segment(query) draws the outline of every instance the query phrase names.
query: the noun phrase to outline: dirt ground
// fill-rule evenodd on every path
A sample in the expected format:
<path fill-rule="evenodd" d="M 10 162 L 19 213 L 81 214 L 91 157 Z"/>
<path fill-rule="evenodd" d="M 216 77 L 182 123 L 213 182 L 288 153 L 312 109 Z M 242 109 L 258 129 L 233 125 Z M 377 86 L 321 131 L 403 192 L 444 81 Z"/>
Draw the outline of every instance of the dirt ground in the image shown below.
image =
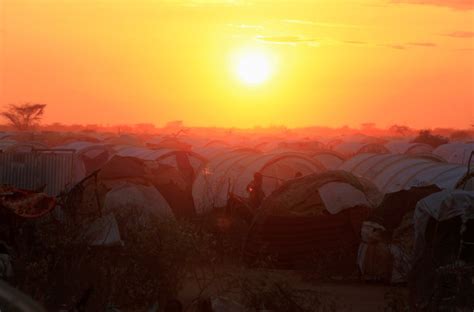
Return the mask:
<path fill-rule="evenodd" d="M 185 306 L 189 306 L 197 297 L 216 296 L 221 296 L 238 302 L 238 291 L 228 292 L 225 284 L 230 275 L 233 278 L 239 277 L 257 282 L 268 281 L 282 285 L 286 285 L 292 289 L 311 289 L 320 293 L 323 300 L 327 298 L 337 304 L 337 311 L 363 311 L 367 312 L 386 311 L 388 303 L 386 299 L 387 293 L 399 293 L 406 294 L 406 288 L 394 287 L 381 284 L 371 284 L 355 280 L 347 281 L 323 281 L 309 280 L 301 272 L 277 270 L 261 270 L 255 269 L 221 268 L 218 273 L 213 272 L 217 277 L 212 281 L 205 282 L 201 279 L 191 278 L 184 286 L 179 298 L 183 302 Z"/>

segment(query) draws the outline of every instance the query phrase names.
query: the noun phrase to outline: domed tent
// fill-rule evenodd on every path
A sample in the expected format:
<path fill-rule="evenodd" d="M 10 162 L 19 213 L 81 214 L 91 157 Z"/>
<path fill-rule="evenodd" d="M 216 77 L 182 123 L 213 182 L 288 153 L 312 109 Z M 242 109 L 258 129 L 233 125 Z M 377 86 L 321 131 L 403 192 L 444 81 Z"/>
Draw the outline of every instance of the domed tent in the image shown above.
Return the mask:
<path fill-rule="evenodd" d="M 433 154 L 441 157 L 447 161 L 447 162 L 457 164 L 468 165 L 471 153 L 474 152 L 474 142 L 468 143 L 456 142 L 454 143 L 450 143 L 441 145 L 436 148 L 433 152 Z M 472 161 L 474 162 L 474 158 Z"/>
<path fill-rule="evenodd" d="M 393 193 L 389 193 L 385 195 L 382 201 L 369 215 L 362 225 L 361 238 L 362 240 L 359 249 L 357 262 L 363 279 L 368 280 L 379 280 L 390 281 L 393 283 L 406 281 L 407 276 L 410 266 L 414 239 L 413 216 L 417 202 L 429 195 L 442 190 L 433 184 L 428 186 L 414 187 L 408 190 L 401 190 Z"/>
<path fill-rule="evenodd" d="M 381 155 L 377 154 L 361 154 L 349 159 L 342 164 L 339 169 L 350 172 L 357 176 L 362 177 L 372 182 L 378 189 L 384 193 L 395 192 L 404 189 L 409 189 L 414 186 L 431 185 L 436 185 L 442 188 L 454 189 L 460 181 L 462 181 L 467 172 L 467 167 L 461 165 L 442 163 L 421 157 L 415 157 L 406 155 L 386 154 Z"/>
<path fill-rule="evenodd" d="M 287 151 L 300 152 L 312 152 L 321 150 L 325 148 L 324 144 L 318 141 L 314 140 L 305 139 L 283 140 L 275 138 L 273 141 L 260 143 L 255 146 L 256 149 L 267 152 Z"/>
<path fill-rule="evenodd" d="M 18 144 L 18 142 L 13 140 L 1 140 L 0 143 L 0 152 L 4 152 L 8 150 L 10 148 Z"/>
<path fill-rule="evenodd" d="M 106 194 L 104 204 L 104 214 L 112 213 L 116 216 L 121 230 L 126 227 L 125 223 L 131 222 L 130 218 L 134 217 L 136 222 L 142 226 L 148 226 L 150 217 L 163 218 L 173 218 L 173 213 L 169 205 L 165 199 L 155 187 L 132 183 L 125 183 L 115 187 Z"/>
<path fill-rule="evenodd" d="M 390 152 L 383 144 L 374 142 L 369 143 L 365 142 L 341 142 L 333 147 L 332 150 L 347 157 L 350 157 L 358 154 L 365 153 L 372 153 L 385 154 Z"/>
<path fill-rule="evenodd" d="M 415 235 L 414 258 L 409 287 L 416 305 L 422 307 L 434 307 L 449 310 L 457 307 L 460 311 L 471 309 L 474 304 L 474 286 L 472 282 L 474 261 L 474 193 L 460 190 L 444 190 L 423 199 L 417 204 L 414 219 Z"/>
<path fill-rule="evenodd" d="M 311 154 L 311 157 L 320 163 L 326 168 L 329 170 L 334 170 L 338 169 L 340 165 L 344 162 L 346 158 L 342 155 L 336 152 L 327 150 L 320 150 L 322 151 L 315 152 Z"/>
<path fill-rule="evenodd" d="M 164 148 L 160 149 L 153 149 L 137 147 L 124 147 L 117 151 L 117 156 L 128 157 L 132 157 L 146 161 L 154 161 L 159 164 L 166 165 L 177 168 L 181 171 L 186 172 L 192 179 L 200 167 L 206 162 L 205 158 L 197 153 L 185 150 L 168 149 Z"/>
<path fill-rule="evenodd" d="M 142 142 L 137 136 L 128 134 L 122 134 L 124 135 L 110 137 L 104 140 L 105 143 L 111 145 L 115 147 L 126 146 L 143 146 Z"/>
<path fill-rule="evenodd" d="M 178 169 L 168 165 L 157 163 L 155 161 L 145 160 L 135 157 L 127 157 L 115 155 L 110 161 L 106 163 L 99 173 L 99 180 L 106 185 L 109 189 L 126 182 L 144 185 L 152 185 L 162 194 L 173 210 L 176 217 L 189 217 L 195 215 L 194 204 L 191 192 L 191 180 Z"/>
<path fill-rule="evenodd" d="M 27 153 L 36 150 L 46 149 L 50 148 L 47 145 L 40 142 L 16 142 L 10 145 L 6 145 L 3 149 L 3 153 L 4 152 Z"/>
<path fill-rule="evenodd" d="M 150 148 L 155 149 L 166 149 L 171 150 L 190 151 L 191 149 L 191 145 L 181 141 L 179 138 L 169 137 L 156 137 L 145 141 L 145 145 Z"/>
<path fill-rule="evenodd" d="M 100 168 L 110 159 L 114 152 L 111 147 L 100 143 L 96 143 L 85 141 L 78 141 L 76 142 L 72 142 L 67 144 L 54 147 L 54 150 L 73 150 L 75 153 L 77 163 L 78 162 L 77 166 L 82 166 L 84 171 L 84 175 L 82 178 L 90 174 L 96 170 Z"/>
<path fill-rule="evenodd" d="M 237 148 L 234 148 L 230 145 L 220 141 L 213 141 L 216 143 L 209 143 L 203 146 L 194 148 L 193 151 L 201 155 L 207 159 L 211 159 L 216 157 L 217 155 L 235 150 Z"/>
<path fill-rule="evenodd" d="M 263 177 L 262 189 L 265 195 L 268 195 L 286 180 L 291 179 L 299 175 L 307 175 L 313 173 L 325 171 L 325 168 L 320 163 L 304 154 L 291 152 L 268 154 L 264 154 L 248 149 L 243 149 L 220 154 L 208 162 L 206 166 L 201 169 L 193 185 L 193 196 L 197 213 L 200 214 L 208 212 L 217 207 L 224 207 L 227 203 L 229 192 L 244 198 L 248 198 L 247 187 L 254 177 L 254 173 L 260 173 Z"/>
<path fill-rule="evenodd" d="M 317 254 L 330 253 L 337 250 L 344 250 L 348 253 L 346 260 L 351 259 L 345 263 L 355 270 L 355 258 L 359 240 L 360 225 L 370 211 L 380 200 L 380 194 L 376 188 L 367 181 L 361 180 L 349 173 L 341 171 L 329 171 L 318 174 L 313 174 L 286 182 L 265 199 L 250 228 L 244 250 L 246 258 L 250 261 L 259 256 L 270 256 L 282 264 L 289 265 L 302 261 Z"/>
<path fill-rule="evenodd" d="M 433 150 L 433 147 L 427 144 L 423 143 L 414 143 L 409 141 L 403 140 L 394 140 L 396 141 L 391 141 L 385 144 L 385 146 L 391 153 L 398 154 L 414 155 L 423 154 L 431 154 Z"/>

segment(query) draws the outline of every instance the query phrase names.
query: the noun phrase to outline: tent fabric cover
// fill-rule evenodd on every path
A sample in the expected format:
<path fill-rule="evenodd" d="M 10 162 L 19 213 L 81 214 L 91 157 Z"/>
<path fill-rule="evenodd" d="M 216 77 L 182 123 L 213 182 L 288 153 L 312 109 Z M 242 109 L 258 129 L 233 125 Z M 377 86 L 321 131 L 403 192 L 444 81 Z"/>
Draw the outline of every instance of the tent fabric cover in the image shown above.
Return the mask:
<path fill-rule="evenodd" d="M 460 215 L 464 223 L 469 219 L 474 219 L 474 191 L 454 190 L 443 190 L 443 191 L 430 195 L 417 203 L 414 219 L 415 229 L 415 259 L 419 258 L 423 252 L 426 240 L 425 235 L 427 225 L 430 218 L 432 218 L 438 221 L 443 221 L 451 219 Z"/>
<path fill-rule="evenodd" d="M 358 178 L 351 174 L 343 171 L 330 171 L 318 174 L 313 174 L 286 182 L 263 201 L 261 208 L 262 213 L 274 215 L 293 215 L 297 216 L 322 215 L 326 209 L 336 213 L 342 210 L 359 205 L 369 207 L 375 207 L 380 200 L 380 194 L 371 184 Z M 352 199 L 357 199 L 354 203 L 344 200 L 346 190 Z M 322 187 L 325 198 L 323 200 L 320 193 Z M 325 206 L 327 202 L 330 207 Z"/>

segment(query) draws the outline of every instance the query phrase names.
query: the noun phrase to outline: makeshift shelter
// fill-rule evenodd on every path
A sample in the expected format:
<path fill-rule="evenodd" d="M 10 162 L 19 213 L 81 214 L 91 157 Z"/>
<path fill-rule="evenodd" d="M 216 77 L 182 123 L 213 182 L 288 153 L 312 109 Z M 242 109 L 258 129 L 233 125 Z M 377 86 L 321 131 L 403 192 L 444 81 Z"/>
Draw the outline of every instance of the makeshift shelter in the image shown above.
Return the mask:
<path fill-rule="evenodd" d="M 383 144 L 375 142 L 367 143 L 369 142 L 342 142 L 332 147 L 332 150 L 347 157 L 350 157 L 358 154 L 365 153 L 370 153 L 385 154 L 390 152 Z"/>
<path fill-rule="evenodd" d="M 397 140 L 391 141 L 386 143 L 385 146 L 391 153 L 398 154 L 416 155 L 421 154 L 431 154 L 433 150 L 433 147 L 427 144 L 423 143 L 415 143 L 405 140 Z"/>
<path fill-rule="evenodd" d="M 127 218 L 134 217 L 138 218 L 136 221 L 141 224 L 146 225 L 149 217 L 166 218 L 173 218 L 173 213 L 169 205 L 166 200 L 155 187 L 125 182 L 121 185 L 116 186 L 106 194 L 104 205 L 104 213 L 114 213 L 121 222 L 128 222 Z"/>
<path fill-rule="evenodd" d="M 115 146 L 143 146 L 142 142 L 137 136 L 129 134 L 125 134 L 118 136 L 110 137 L 104 140 L 104 143 L 109 144 Z"/>
<path fill-rule="evenodd" d="M 193 151 L 200 155 L 201 155 L 207 159 L 212 159 L 216 157 L 221 154 L 227 153 L 236 149 L 229 146 L 216 145 L 218 146 L 207 146 L 197 147 L 193 149 Z"/>
<path fill-rule="evenodd" d="M 102 169 L 99 173 L 99 180 L 109 189 L 126 182 L 144 185 L 152 185 L 164 196 L 173 210 L 176 217 L 192 217 L 195 213 L 194 204 L 191 191 L 192 185 L 192 180 L 189 176 L 190 172 L 183 172 L 179 169 L 169 165 L 156 163 L 155 161 L 145 160 L 134 157 L 126 157 L 115 155 Z"/>
<path fill-rule="evenodd" d="M 357 263 L 363 279 L 368 280 L 382 280 L 396 283 L 405 281 L 411 265 L 414 238 L 413 219 L 413 214 L 418 201 L 429 195 L 442 190 L 433 184 L 428 186 L 414 187 L 408 190 L 401 190 L 393 193 L 389 193 L 385 195 L 382 202 L 369 215 L 362 225 L 361 237 L 362 241 L 359 247 L 358 258 Z"/>
<path fill-rule="evenodd" d="M 4 152 L 8 150 L 10 148 L 18 144 L 18 142 L 13 140 L 1 140 L 0 143 L 0 152 Z"/>
<path fill-rule="evenodd" d="M 190 151 L 192 146 L 191 145 L 181 141 L 179 138 L 171 137 L 156 137 L 145 141 L 145 145 L 150 148 L 155 149 L 166 149 L 171 150 Z"/>
<path fill-rule="evenodd" d="M 323 165 L 326 169 L 330 170 L 334 170 L 338 169 L 340 165 L 344 162 L 346 158 L 342 155 L 336 152 L 328 150 L 322 150 L 310 154 L 313 159 L 314 159 Z"/>
<path fill-rule="evenodd" d="M 40 142 L 14 142 L 10 145 L 6 144 L 3 148 L 3 152 L 7 152 L 26 153 L 31 152 L 35 150 L 40 150 L 49 148 L 47 145 Z"/>
<path fill-rule="evenodd" d="M 164 149 L 166 148 L 157 149 L 153 149 L 137 147 L 124 147 L 117 151 L 117 156 L 128 157 L 132 157 L 146 161 L 155 161 L 159 164 L 168 165 L 178 169 L 183 172 L 187 173 L 190 177 L 192 179 L 200 167 L 206 162 L 205 158 L 197 153 L 186 150 Z"/>
<path fill-rule="evenodd" d="M 376 206 L 380 198 L 379 191 L 368 182 L 362 180 L 349 173 L 341 171 L 329 171 L 318 174 L 313 174 L 286 182 L 265 199 L 250 228 L 244 249 L 245 256 L 250 261 L 254 261 L 259 257 L 272 258 L 284 265 L 290 266 L 311 259 L 317 261 L 316 254 L 327 254 L 336 251 L 347 253 L 344 259 L 345 265 L 355 270 L 355 260 L 359 238 L 360 226 L 372 208 Z"/>
<path fill-rule="evenodd" d="M 217 207 L 224 207 L 227 203 L 229 196 L 229 192 L 244 198 L 248 197 L 247 187 L 254 177 L 254 173 L 260 173 L 263 177 L 262 189 L 265 195 L 268 195 L 285 181 L 300 175 L 304 176 L 313 173 L 325 171 L 325 167 L 313 159 L 304 154 L 292 152 L 269 154 L 262 154 L 253 150 L 243 149 L 221 154 L 208 162 L 207 165 L 200 170 L 194 183 L 192 191 L 196 210 L 199 215 L 208 212 Z"/>
<path fill-rule="evenodd" d="M 414 218 L 415 234 L 414 260 L 410 285 L 410 291 L 418 308 L 448 308 L 471 309 L 474 305 L 474 286 L 472 282 L 474 275 L 474 192 L 470 192 L 458 190 L 444 190 L 423 199 L 417 204 Z"/>
<path fill-rule="evenodd" d="M 437 147 L 437 148 L 433 150 L 433 154 L 443 158 L 448 162 L 456 164 L 468 165 L 469 160 L 471 155 L 474 151 L 474 142 L 468 143 L 459 142 L 450 143 L 441 145 Z M 473 157 L 471 165 L 472 167 L 474 164 L 474 157 Z"/>
<path fill-rule="evenodd" d="M 112 156 L 114 152 L 110 146 L 104 144 L 85 141 L 79 141 L 73 142 L 67 144 L 54 147 L 54 150 L 63 150 L 67 151 L 70 150 L 74 151 L 75 155 L 76 166 L 82 166 L 84 172 L 82 178 L 90 174 L 96 170 L 101 168 Z"/>
<path fill-rule="evenodd" d="M 262 151 L 269 152 L 283 151 L 306 152 L 312 152 L 324 149 L 325 145 L 318 141 L 314 140 L 302 139 L 286 140 L 276 139 L 276 138 L 269 142 L 262 142 L 256 145 L 255 148 Z"/>
<path fill-rule="evenodd" d="M 89 223 L 84 225 L 84 228 L 78 240 L 81 243 L 85 243 L 89 246 L 99 246 L 103 247 L 120 246 L 123 244 L 118 223 L 114 214 L 115 213 L 109 213 L 94 220 Z"/>
<path fill-rule="evenodd" d="M 467 171 L 467 167 L 460 165 L 435 162 L 425 158 L 393 154 L 361 154 L 349 159 L 342 164 L 338 169 L 350 172 L 357 176 L 362 177 L 372 182 L 380 190 L 384 193 L 388 193 L 417 186 L 430 185 L 434 184 L 441 188 L 454 189 L 463 179 L 466 175 Z M 472 183 L 467 184 L 472 186 Z"/>
<path fill-rule="evenodd" d="M 75 166 L 74 157 L 72 151 L 55 151 L 49 150 L 47 151 L 19 152 L 6 152 L 0 153 L 0 183 L 7 184 L 20 188 L 28 189 L 32 190 L 45 187 L 45 193 L 55 196 L 60 194 L 61 192 L 66 191 L 83 178 L 84 174 L 83 169 L 79 166 Z"/>

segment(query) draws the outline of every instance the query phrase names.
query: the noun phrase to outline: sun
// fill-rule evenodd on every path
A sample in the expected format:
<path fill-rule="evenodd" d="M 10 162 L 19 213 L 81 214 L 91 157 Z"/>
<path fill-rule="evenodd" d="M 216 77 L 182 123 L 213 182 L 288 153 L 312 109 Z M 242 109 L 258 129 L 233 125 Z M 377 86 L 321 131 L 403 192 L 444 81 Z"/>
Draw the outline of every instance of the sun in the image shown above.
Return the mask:
<path fill-rule="evenodd" d="M 267 55 L 263 53 L 257 52 L 247 52 L 237 57 L 235 69 L 237 75 L 239 80 L 246 84 L 251 85 L 258 85 L 263 83 L 269 79 L 271 75 L 271 68 L 270 61 Z"/>

